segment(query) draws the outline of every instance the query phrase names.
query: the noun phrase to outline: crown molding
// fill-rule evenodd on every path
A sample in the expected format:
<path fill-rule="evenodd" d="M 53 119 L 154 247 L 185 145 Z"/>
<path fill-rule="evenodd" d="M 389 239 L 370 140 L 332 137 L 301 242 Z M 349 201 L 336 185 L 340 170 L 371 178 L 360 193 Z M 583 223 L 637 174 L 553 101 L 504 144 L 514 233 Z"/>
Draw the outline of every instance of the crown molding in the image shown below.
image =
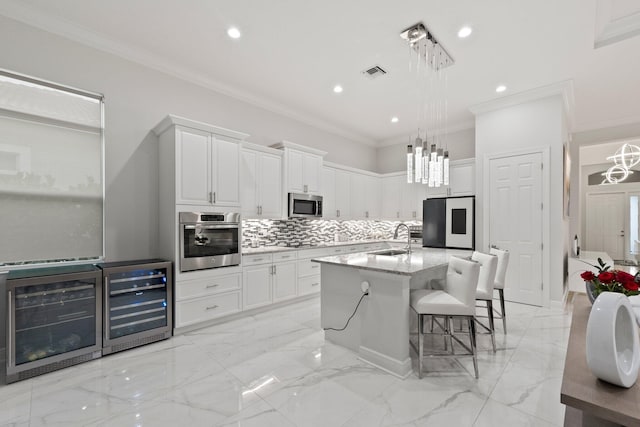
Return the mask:
<path fill-rule="evenodd" d="M 141 49 L 137 49 L 98 33 L 91 31 L 65 20 L 58 18 L 27 5 L 11 0 L 0 1 L 0 14 L 8 18 L 62 37 L 87 46 L 122 58 L 146 67 L 197 85 L 224 95 L 300 122 L 316 128 L 368 146 L 376 146 L 375 141 L 368 137 L 342 128 L 291 109 L 283 105 L 255 95 L 241 89 L 214 80 L 180 66 L 160 56 Z"/>
<path fill-rule="evenodd" d="M 542 99 L 556 96 L 560 96 L 563 101 L 563 110 L 569 131 L 573 128 L 575 103 L 574 94 L 574 87 L 573 80 L 567 80 L 503 97 L 502 97 L 471 106 L 469 109 L 475 116 L 493 111 L 518 105 Z"/>

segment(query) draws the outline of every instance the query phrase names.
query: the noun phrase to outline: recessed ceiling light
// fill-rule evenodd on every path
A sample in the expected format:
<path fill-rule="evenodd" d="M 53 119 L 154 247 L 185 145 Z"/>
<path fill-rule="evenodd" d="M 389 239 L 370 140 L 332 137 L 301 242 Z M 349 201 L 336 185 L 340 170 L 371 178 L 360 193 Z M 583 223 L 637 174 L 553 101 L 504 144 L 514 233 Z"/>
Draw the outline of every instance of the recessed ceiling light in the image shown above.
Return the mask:
<path fill-rule="evenodd" d="M 338 85 L 336 85 L 333 89 L 334 92 L 337 93 L 342 93 L 343 91 L 343 90 L 342 86 Z"/>
<path fill-rule="evenodd" d="M 461 38 L 465 38 L 469 36 L 472 32 L 472 28 L 468 26 L 463 26 L 458 32 L 458 37 Z"/>
<path fill-rule="evenodd" d="M 496 87 L 496 92 L 499 93 L 503 92 L 508 88 L 504 85 L 500 85 Z"/>
<path fill-rule="evenodd" d="M 227 33 L 230 38 L 236 39 L 240 38 L 241 34 L 238 28 L 234 27 L 232 27 L 227 30 Z"/>
<path fill-rule="evenodd" d="M 392 117 L 391 120 L 392 123 L 397 123 L 399 121 L 398 117 Z"/>

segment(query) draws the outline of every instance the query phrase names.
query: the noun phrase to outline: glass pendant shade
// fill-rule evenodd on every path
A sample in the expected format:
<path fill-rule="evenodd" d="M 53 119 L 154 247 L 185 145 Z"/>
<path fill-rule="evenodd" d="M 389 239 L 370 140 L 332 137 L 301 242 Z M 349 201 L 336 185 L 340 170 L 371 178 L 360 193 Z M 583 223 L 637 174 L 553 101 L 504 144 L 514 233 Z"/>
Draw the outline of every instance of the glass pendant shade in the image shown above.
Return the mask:
<path fill-rule="evenodd" d="M 448 151 L 444 151 L 443 166 L 443 185 L 448 186 L 449 184 L 449 155 Z"/>
<path fill-rule="evenodd" d="M 407 148 L 407 183 L 412 183 L 413 181 L 413 149 L 412 145 L 408 145 Z"/>
<path fill-rule="evenodd" d="M 415 141 L 415 182 L 419 184 L 422 180 L 422 169 L 421 165 L 422 161 L 422 153 L 423 149 L 422 145 L 422 141 L 418 136 Z"/>

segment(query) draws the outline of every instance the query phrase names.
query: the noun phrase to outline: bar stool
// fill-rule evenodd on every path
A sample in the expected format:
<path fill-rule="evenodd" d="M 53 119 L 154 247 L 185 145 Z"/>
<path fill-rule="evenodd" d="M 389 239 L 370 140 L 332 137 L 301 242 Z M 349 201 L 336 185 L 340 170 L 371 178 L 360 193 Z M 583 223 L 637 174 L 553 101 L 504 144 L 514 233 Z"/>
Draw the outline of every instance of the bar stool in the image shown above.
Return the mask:
<path fill-rule="evenodd" d="M 498 259 L 496 278 L 494 284 L 494 289 L 498 291 L 500 302 L 500 312 L 498 318 L 502 319 L 504 335 L 507 334 L 504 291 L 506 280 L 506 275 L 509 259 L 509 251 L 491 247 L 490 254 L 496 255 Z"/>
<path fill-rule="evenodd" d="M 497 256 L 474 251 L 472 255 L 471 259 L 477 262 L 481 265 L 476 293 L 476 301 L 485 301 L 488 316 L 489 328 L 476 318 L 477 323 L 486 330 L 491 336 L 493 352 L 496 353 L 494 320 L 493 309 L 493 291 L 497 268 L 498 259 Z"/>
<path fill-rule="evenodd" d="M 453 346 L 451 346 L 451 353 L 442 355 L 435 354 L 429 355 L 435 357 L 457 357 L 467 355 L 473 356 L 475 377 L 478 378 L 478 372 L 474 316 L 475 316 L 475 301 L 476 291 L 480 269 L 480 264 L 474 261 L 455 257 L 451 257 L 449 262 L 443 289 L 422 289 L 410 291 L 410 306 L 418 315 L 419 349 L 415 348 L 414 344 L 410 341 L 411 346 L 415 349 L 418 354 L 419 378 L 422 378 L 424 351 L 424 337 L 425 333 L 424 320 L 427 315 L 444 317 L 447 326 L 451 318 L 466 318 L 469 326 L 469 347 L 455 336 L 450 328 L 445 328 L 444 334 L 458 342 L 469 354 L 454 354 Z"/>

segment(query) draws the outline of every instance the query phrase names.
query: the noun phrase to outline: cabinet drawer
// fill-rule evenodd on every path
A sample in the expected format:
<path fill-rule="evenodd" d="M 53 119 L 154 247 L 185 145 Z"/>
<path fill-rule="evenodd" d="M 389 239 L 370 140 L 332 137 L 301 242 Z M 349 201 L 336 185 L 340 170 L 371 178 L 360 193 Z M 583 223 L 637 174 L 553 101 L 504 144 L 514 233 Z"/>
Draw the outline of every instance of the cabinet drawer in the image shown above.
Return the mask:
<path fill-rule="evenodd" d="M 195 279 L 196 280 L 180 281 L 176 282 L 175 286 L 176 292 L 176 300 L 181 300 L 194 297 L 211 295 L 232 290 L 236 290 L 241 288 L 241 277 L 238 273 L 237 275 Z"/>
<path fill-rule="evenodd" d="M 327 255 L 329 255 L 329 256 L 342 254 L 346 252 L 348 252 L 347 251 L 346 247 L 340 246 L 342 247 L 336 247 L 328 248 L 327 251 Z"/>
<path fill-rule="evenodd" d="M 242 262 L 243 266 L 271 263 L 273 259 L 271 252 L 266 254 L 260 254 L 246 255 L 242 256 Z"/>
<path fill-rule="evenodd" d="M 298 261 L 298 277 L 303 277 L 315 275 L 319 275 L 321 270 L 321 264 L 311 261 L 311 259 L 304 259 Z"/>
<path fill-rule="evenodd" d="M 307 249 L 298 251 L 298 259 L 309 258 L 314 258 L 323 257 L 329 255 L 328 248 L 317 248 L 315 249 Z"/>
<path fill-rule="evenodd" d="M 238 291 L 186 301 L 180 301 L 176 303 L 176 328 L 202 322 L 241 311 L 241 291 Z"/>
<path fill-rule="evenodd" d="M 299 278 L 298 283 L 298 295 L 304 295 L 319 292 L 321 287 L 321 278 L 318 274 L 317 276 L 311 276 L 307 277 Z"/>
<path fill-rule="evenodd" d="M 274 253 L 273 256 L 273 262 L 287 261 L 296 260 L 297 258 L 297 252 L 295 251 L 285 251 L 287 252 L 278 253 Z"/>

